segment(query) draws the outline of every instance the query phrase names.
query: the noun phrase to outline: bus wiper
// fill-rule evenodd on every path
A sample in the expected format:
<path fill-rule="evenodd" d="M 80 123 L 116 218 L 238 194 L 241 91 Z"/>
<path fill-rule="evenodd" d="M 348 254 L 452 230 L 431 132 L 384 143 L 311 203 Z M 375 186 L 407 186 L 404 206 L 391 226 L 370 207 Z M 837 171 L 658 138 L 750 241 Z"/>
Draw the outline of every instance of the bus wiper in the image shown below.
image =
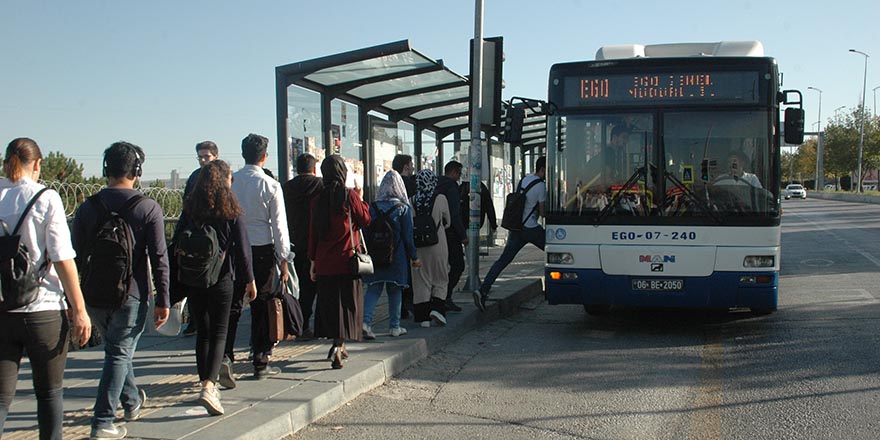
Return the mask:
<path fill-rule="evenodd" d="M 710 206 L 698 198 L 694 192 L 680 181 L 677 177 L 665 170 L 664 171 L 665 179 L 671 181 L 676 188 L 681 191 L 686 197 L 689 200 L 696 206 L 709 215 L 719 224 L 723 224 L 723 220 L 717 213 L 712 210 Z"/>
<path fill-rule="evenodd" d="M 613 208 L 619 203 L 622 198 L 622 194 L 626 193 L 630 189 L 638 182 L 639 178 L 642 177 L 647 181 L 646 167 L 639 167 L 620 189 L 615 193 L 612 199 L 602 210 L 597 218 L 597 225 L 602 224 L 608 216 Z"/>

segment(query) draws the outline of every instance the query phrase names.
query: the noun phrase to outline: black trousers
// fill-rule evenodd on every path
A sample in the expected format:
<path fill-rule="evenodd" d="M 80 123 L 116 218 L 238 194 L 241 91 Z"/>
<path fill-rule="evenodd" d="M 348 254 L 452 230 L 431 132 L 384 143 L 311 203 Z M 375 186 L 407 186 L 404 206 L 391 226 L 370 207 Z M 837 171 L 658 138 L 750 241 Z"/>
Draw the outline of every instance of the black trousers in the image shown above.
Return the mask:
<path fill-rule="evenodd" d="M 447 229 L 448 259 L 450 266 L 446 300 L 451 300 L 452 294 L 460 279 L 465 269 L 465 258 L 463 246 L 461 239 L 456 234 L 451 233 L 451 229 Z"/>
<path fill-rule="evenodd" d="M 257 298 L 250 303 L 251 313 L 251 334 L 250 341 L 253 364 L 256 369 L 262 369 L 267 366 L 274 342 L 269 341 L 268 326 L 268 301 L 271 297 L 270 287 L 276 264 L 273 244 L 268 245 L 258 246 L 252 246 L 252 265 L 258 293 Z M 233 298 L 230 310 L 230 315 L 225 354 L 230 360 L 234 360 L 234 345 L 238 322 L 242 312 L 245 284 L 234 282 Z"/>
<path fill-rule="evenodd" d="M 314 328 L 310 325 L 317 289 L 316 283 L 311 280 L 310 273 L 311 261 L 309 260 L 306 250 L 295 253 L 294 266 L 299 282 L 300 291 L 299 302 L 302 311 L 303 319 L 303 330 Z"/>
<path fill-rule="evenodd" d="M 233 296 L 233 283 L 231 274 L 225 274 L 215 285 L 205 289 L 191 288 L 188 298 L 188 304 L 192 314 L 191 318 L 197 327 L 196 346 L 196 362 L 200 381 L 211 380 L 216 382 L 224 353 L 228 331 L 231 305 Z"/>
<path fill-rule="evenodd" d="M 2 432 L 15 391 L 21 359 L 26 350 L 31 365 L 33 384 L 37 402 L 37 418 L 41 440 L 62 438 L 63 404 L 62 385 L 67 354 L 69 334 L 69 326 L 65 311 L 44 311 L 29 313 L 0 313 L 0 437 Z"/>

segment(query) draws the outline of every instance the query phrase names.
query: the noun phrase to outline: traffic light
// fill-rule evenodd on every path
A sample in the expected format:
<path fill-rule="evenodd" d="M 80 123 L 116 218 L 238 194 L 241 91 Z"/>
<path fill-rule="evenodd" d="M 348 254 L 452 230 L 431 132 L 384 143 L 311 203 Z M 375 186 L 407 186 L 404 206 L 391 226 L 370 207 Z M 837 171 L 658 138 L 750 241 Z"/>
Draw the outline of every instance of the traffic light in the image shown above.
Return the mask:
<path fill-rule="evenodd" d="M 503 141 L 512 144 L 520 144 L 522 141 L 522 135 L 525 116 L 525 103 L 516 103 L 508 106 L 505 116 L 505 120 Z"/>

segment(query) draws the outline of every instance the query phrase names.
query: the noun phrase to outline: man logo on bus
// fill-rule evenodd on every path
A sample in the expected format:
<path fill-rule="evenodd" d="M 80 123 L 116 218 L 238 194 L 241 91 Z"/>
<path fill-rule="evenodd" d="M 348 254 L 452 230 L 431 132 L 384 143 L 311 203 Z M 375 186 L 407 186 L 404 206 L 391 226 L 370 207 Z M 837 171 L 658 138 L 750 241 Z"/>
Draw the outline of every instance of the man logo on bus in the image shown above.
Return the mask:
<path fill-rule="evenodd" d="M 649 263 L 675 263 L 675 255 L 639 255 L 639 262 L 642 263 L 648 262 Z"/>

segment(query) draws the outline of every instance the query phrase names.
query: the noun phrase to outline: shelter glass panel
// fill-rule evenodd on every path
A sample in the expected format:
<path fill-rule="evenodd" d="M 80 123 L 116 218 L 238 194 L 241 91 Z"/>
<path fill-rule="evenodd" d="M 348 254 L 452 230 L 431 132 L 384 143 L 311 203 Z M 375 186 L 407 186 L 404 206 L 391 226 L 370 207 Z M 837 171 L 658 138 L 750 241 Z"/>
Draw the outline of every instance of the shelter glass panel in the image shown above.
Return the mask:
<path fill-rule="evenodd" d="M 301 153 L 309 153 L 316 157 L 319 162 L 325 157 L 325 151 L 321 134 L 320 101 L 320 94 L 298 86 L 292 85 L 287 88 L 288 100 L 287 120 L 288 146 L 288 154 L 290 159 L 291 167 L 289 175 L 293 176 L 295 171 L 295 160 Z"/>
<path fill-rule="evenodd" d="M 438 169 L 437 166 L 437 160 L 439 153 L 436 142 L 436 136 L 433 131 L 426 130 L 422 130 L 422 144 L 421 165 L 421 169 L 431 169 L 436 173 Z"/>
<path fill-rule="evenodd" d="M 346 186 L 351 187 L 357 186 L 364 187 L 364 149 L 360 142 L 358 127 L 359 109 L 356 105 L 340 100 L 333 100 L 331 106 L 331 130 L 332 153 L 341 155 L 345 161 L 348 168 L 348 174 Z"/>
<path fill-rule="evenodd" d="M 394 110 L 428 104 L 435 102 L 442 102 L 454 99 L 464 98 L 469 96 L 469 88 L 465 85 L 451 89 L 437 91 L 399 98 L 387 102 L 385 106 Z"/>
<path fill-rule="evenodd" d="M 465 85 L 467 84 L 465 80 L 456 74 L 446 71 L 439 71 L 427 73 L 400 78 L 364 85 L 353 89 L 349 92 L 351 95 L 366 99 L 402 91 L 416 89 L 457 82 L 461 82 Z"/>
<path fill-rule="evenodd" d="M 436 64 L 431 60 L 414 52 L 404 52 L 370 59 L 322 69 L 317 72 L 307 75 L 306 79 L 325 85 L 332 85 L 409 70 L 426 67 Z"/>

